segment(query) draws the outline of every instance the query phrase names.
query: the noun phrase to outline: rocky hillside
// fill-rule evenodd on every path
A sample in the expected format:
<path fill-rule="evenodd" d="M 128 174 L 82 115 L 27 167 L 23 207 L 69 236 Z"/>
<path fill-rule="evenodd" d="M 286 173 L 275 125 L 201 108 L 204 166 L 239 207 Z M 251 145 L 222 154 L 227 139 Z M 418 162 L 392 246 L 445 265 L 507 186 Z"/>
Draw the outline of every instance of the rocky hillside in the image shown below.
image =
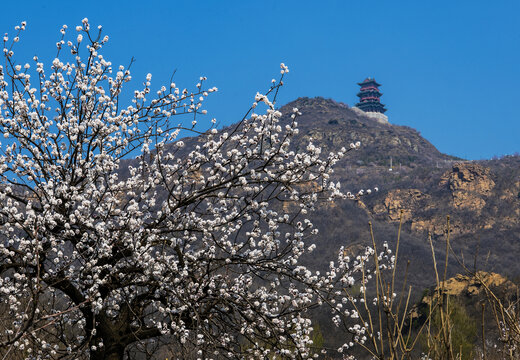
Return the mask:
<path fill-rule="evenodd" d="M 344 104 L 321 98 L 301 98 L 281 108 L 282 113 L 290 114 L 292 108 L 297 107 L 302 114 L 299 118 L 300 135 L 295 141 L 295 147 L 304 147 L 311 141 L 329 152 L 356 141 L 361 141 L 362 149 L 352 153 L 336 166 L 335 175 L 342 184 L 342 188 L 356 192 L 360 189 L 378 187 L 379 191 L 356 201 L 341 201 L 318 210 L 314 220 L 320 228 L 323 260 L 338 246 L 343 244 L 361 244 L 369 239 L 366 224 L 370 221 L 374 224 L 376 238 L 394 242 L 401 213 L 403 222 L 402 255 L 410 260 L 414 269 L 411 280 L 418 288 L 432 283 L 422 275 L 432 264 L 427 237 L 431 233 L 441 255 L 449 217 L 452 254 L 453 273 L 460 269 L 456 261 L 463 261 L 478 269 L 498 272 L 513 277 L 520 276 L 520 264 L 517 260 L 520 250 L 520 157 L 506 157 L 501 159 L 484 161 L 467 161 L 441 153 L 415 130 L 408 127 L 381 123 L 358 114 Z"/>
<path fill-rule="evenodd" d="M 425 291 L 436 281 L 429 240 L 431 234 L 439 269 L 443 269 L 447 234 L 449 229 L 450 241 L 448 277 L 464 272 L 462 264 L 473 271 L 483 270 L 498 273 L 489 275 L 490 282 L 498 279 L 501 284 L 493 284 L 501 295 L 508 294 L 513 285 L 506 277 L 518 282 L 520 275 L 520 156 L 512 156 L 487 161 L 467 161 L 441 153 L 415 130 L 409 127 L 381 123 L 357 113 L 344 104 L 321 98 L 301 98 L 281 108 L 281 112 L 289 114 L 295 106 L 302 114 L 299 119 L 300 136 L 293 141 L 296 148 L 304 148 L 310 141 L 328 151 L 333 151 L 360 140 L 363 148 L 350 154 L 336 166 L 335 178 L 341 181 L 342 190 L 356 192 L 361 189 L 378 187 L 379 191 L 363 197 L 356 201 L 340 201 L 320 207 L 313 216 L 314 222 L 321 231 L 317 249 L 308 262 L 315 267 L 325 267 L 341 244 L 355 249 L 371 242 L 368 223 L 372 223 L 375 237 L 379 242 L 386 241 L 395 247 L 400 219 L 403 223 L 399 253 L 398 282 L 403 281 L 407 260 L 409 264 L 407 284 L 412 286 L 413 301 L 420 301 Z M 447 287 L 460 301 L 471 318 L 477 317 L 483 295 L 472 279 L 459 275 L 448 281 Z M 342 339 L 331 333 L 326 342 L 333 345 Z M 490 326 L 486 333 L 497 335 L 496 330 Z"/>

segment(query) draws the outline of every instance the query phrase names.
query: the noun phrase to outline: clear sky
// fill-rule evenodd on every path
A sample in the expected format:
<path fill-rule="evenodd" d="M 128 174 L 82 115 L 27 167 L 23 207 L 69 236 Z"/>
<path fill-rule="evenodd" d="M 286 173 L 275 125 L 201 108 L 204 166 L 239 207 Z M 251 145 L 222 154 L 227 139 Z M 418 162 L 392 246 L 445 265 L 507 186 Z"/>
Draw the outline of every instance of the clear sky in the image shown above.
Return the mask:
<path fill-rule="evenodd" d="M 258 1 L 132 1 L 3 1 L 0 13 L 0 31 L 13 34 L 15 25 L 25 19 L 29 24 L 18 47 L 20 56 L 38 54 L 42 60 L 53 58 L 61 24 L 67 24 L 71 29 L 85 17 L 95 26 L 101 24 L 111 40 L 103 53 L 114 65 L 127 64 L 133 56 L 137 60 L 132 69 L 137 88 L 147 72 L 153 73 L 153 85 L 168 84 L 172 71 L 176 70 L 176 83 L 182 87 L 191 87 L 201 75 L 208 76 L 208 84 L 220 88 L 207 102 L 208 120 L 215 116 L 221 125 L 238 121 L 252 101 L 254 94 L 267 88 L 271 79 L 279 75 L 279 62 L 284 62 L 291 68 L 278 103 L 282 105 L 301 96 L 320 96 L 353 105 L 356 101 L 357 83 L 369 75 L 384 85 L 381 89 L 391 123 L 414 127 L 442 152 L 470 159 L 479 159 L 520 152 L 519 86 L 520 82 L 520 0 L 422 1 L 350 1 L 284 1 L 280 0 Z"/>

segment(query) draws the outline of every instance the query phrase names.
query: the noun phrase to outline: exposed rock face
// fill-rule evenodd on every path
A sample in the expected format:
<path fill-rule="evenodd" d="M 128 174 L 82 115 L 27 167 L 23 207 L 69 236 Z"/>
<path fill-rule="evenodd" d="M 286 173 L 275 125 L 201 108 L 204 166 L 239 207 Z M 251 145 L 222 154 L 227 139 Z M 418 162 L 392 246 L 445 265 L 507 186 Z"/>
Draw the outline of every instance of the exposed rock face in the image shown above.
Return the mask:
<path fill-rule="evenodd" d="M 464 162 L 466 163 L 458 163 L 454 165 L 452 171 L 444 173 L 439 184 L 441 186 L 448 186 L 451 191 L 464 191 L 477 193 L 481 195 L 489 195 L 491 191 L 495 186 L 494 182 L 491 178 L 491 174 L 490 169 L 475 163 Z"/>
<path fill-rule="evenodd" d="M 446 221 L 446 216 L 458 211 L 468 211 L 478 216 L 486 205 L 488 199 L 493 197 L 495 185 L 490 169 L 479 164 L 468 162 L 454 164 L 452 170 L 443 173 L 438 182 L 445 195 L 439 196 L 434 189 L 430 189 L 431 193 L 426 193 L 418 189 L 398 189 L 389 191 L 383 201 L 373 206 L 373 214 L 384 216 L 388 221 L 399 222 L 401 211 L 403 222 L 411 222 L 411 231 L 427 232 L 437 236 L 445 234 L 447 230 Z M 451 220 L 450 233 L 455 234 L 462 234 L 469 233 L 475 230 L 475 225 L 463 220 L 456 216 Z M 490 229 L 497 222 L 492 218 L 479 219 L 477 229 Z M 503 198 L 514 199 L 516 189 L 501 192 Z M 444 213 L 436 213 L 439 208 Z M 512 217 L 517 214 L 513 209 Z"/>
<path fill-rule="evenodd" d="M 499 274 L 489 272 L 479 271 L 473 276 L 457 274 L 455 277 L 448 279 L 445 283 L 441 281 L 440 288 L 444 290 L 444 294 L 457 296 L 464 295 L 468 295 L 472 296 L 477 295 L 484 291 L 486 286 L 490 289 L 501 286 L 514 287 L 515 285 L 504 277 Z"/>
<path fill-rule="evenodd" d="M 470 192 L 464 191 L 456 191 L 452 193 L 453 197 L 453 207 L 462 209 L 464 208 L 475 211 L 480 211 L 486 204 L 485 200 L 481 197 Z"/>
<path fill-rule="evenodd" d="M 466 209 L 478 212 L 486 205 L 485 197 L 490 195 L 492 190 L 496 186 L 491 177 L 490 169 L 474 163 L 459 163 L 454 165 L 452 171 L 444 173 L 439 184 L 441 186 L 447 186 L 452 193 L 453 199 L 452 204 L 455 208 L 462 209 Z"/>
<path fill-rule="evenodd" d="M 486 288 L 496 296 L 506 299 L 506 295 L 517 294 L 518 286 L 501 275 L 493 272 L 478 271 L 475 275 L 471 276 L 459 274 L 445 281 L 441 281 L 439 285 L 430 289 L 429 294 L 424 295 L 418 304 L 413 307 L 411 311 L 412 318 L 418 318 L 421 316 L 419 308 L 429 308 L 432 303 L 437 303 L 439 298 L 439 291 L 443 296 L 447 295 L 457 299 L 466 306 L 472 303 L 480 304 L 486 300 Z"/>
<path fill-rule="evenodd" d="M 501 293 L 515 291 L 518 287 L 513 283 L 501 275 L 492 272 L 479 271 L 473 276 L 458 274 L 435 287 L 429 296 L 427 295 L 421 299 L 421 303 L 424 304 L 430 305 L 433 300 L 437 301 L 439 294 L 439 290 L 443 295 L 447 295 L 459 298 L 464 297 L 484 296 L 486 292 L 486 288 L 495 293 L 499 288 Z"/>
<path fill-rule="evenodd" d="M 388 218 L 392 221 L 399 221 L 402 212 L 402 220 L 405 222 L 411 219 L 414 211 L 419 207 L 423 207 L 427 206 L 427 202 L 430 198 L 430 196 L 421 192 L 419 189 L 398 189 L 390 191 L 384 200 L 384 204 L 377 204 L 374 208 L 374 212 L 377 214 L 388 213 Z"/>

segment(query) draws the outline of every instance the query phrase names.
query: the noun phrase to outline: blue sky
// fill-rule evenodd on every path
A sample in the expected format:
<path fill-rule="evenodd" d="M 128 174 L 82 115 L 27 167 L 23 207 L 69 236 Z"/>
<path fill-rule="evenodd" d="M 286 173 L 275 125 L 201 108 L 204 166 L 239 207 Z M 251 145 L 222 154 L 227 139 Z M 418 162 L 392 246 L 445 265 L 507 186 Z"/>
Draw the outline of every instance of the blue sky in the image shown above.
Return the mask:
<path fill-rule="evenodd" d="M 41 59 L 52 59 L 62 23 L 74 27 L 86 16 L 92 25 L 102 25 L 111 40 L 104 50 L 105 56 L 115 64 L 127 64 L 133 55 L 137 61 L 133 66 L 134 87 L 138 87 L 147 72 L 153 73 L 153 85 L 168 84 L 172 72 L 176 70 L 176 83 L 183 87 L 193 86 L 201 75 L 208 76 L 208 84 L 220 88 L 207 102 L 208 118 L 216 117 L 220 124 L 230 124 L 240 119 L 257 91 L 265 90 L 272 78 L 278 76 L 280 62 L 286 63 L 290 70 L 278 103 L 282 105 L 301 96 L 321 96 L 352 105 L 356 102 L 357 83 L 370 75 L 382 84 L 383 98 L 391 123 L 414 127 L 442 152 L 470 159 L 481 159 L 520 152 L 519 86 L 520 82 L 520 1 L 438 1 L 326 1 L 128 1 L 117 2 L 103 1 L 29 1 L 4 3 L 0 15 L 0 31 L 14 34 L 13 27 L 25 19 L 29 24 L 20 42 L 18 55 L 30 57 L 37 53 Z"/>

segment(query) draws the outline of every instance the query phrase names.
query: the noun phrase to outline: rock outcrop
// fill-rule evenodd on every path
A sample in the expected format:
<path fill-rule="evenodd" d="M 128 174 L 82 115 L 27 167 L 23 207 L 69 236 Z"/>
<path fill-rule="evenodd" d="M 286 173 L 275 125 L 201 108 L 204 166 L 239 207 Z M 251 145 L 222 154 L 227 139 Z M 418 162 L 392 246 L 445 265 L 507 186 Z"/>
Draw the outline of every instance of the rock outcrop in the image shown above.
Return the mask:
<path fill-rule="evenodd" d="M 512 288 L 516 286 L 510 281 L 501 275 L 496 273 L 490 272 L 479 271 L 473 276 L 458 274 L 456 276 L 446 280 L 445 282 L 441 282 L 439 286 L 435 290 L 436 293 L 439 289 L 442 289 L 444 294 L 452 296 L 462 296 L 460 295 L 474 296 L 482 293 L 486 288 L 493 289 L 504 286 L 508 288 Z"/>
<path fill-rule="evenodd" d="M 445 234 L 447 230 L 446 216 L 459 212 L 464 212 L 478 218 L 490 198 L 498 197 L 494 190 L 496 186 L 491 170 L 484 166 L 471 162 L 460 162 L 453 165 L 452 169 L 443 173 L 437 180 L 440 189 L 431 188 L 425 190 L 431 193 L 415 188 L 390 190 L 383 199 L 372 207 L 373 214 L 380 216 L 391 222 L 398 222 L 402 212 L 402 219 L 404 223 L 409 222 L 411 230 L 417 232 L 428 232 L 435 236 L 439 236 Z M 496 224 L 496 219 L 487 217 L 479 220 L 478 224 L 474 224 L 455 215 L 451 220 L 450 233 L 455 234 L 465 234 L 473 232 L 477 229 L 490 229 Z M 500 197 L 514 202 L 516 188 L 502 191 Z M 503 222 L 507 222 L 511 225 L 514 219 L 509 219 L 520 214 L 520 210 L 513 208 L 511 214 L 502 218 Z"/>
<path fill-rule="evenodd" d="M 423 193 L 417 189 L 397 189 L 389 191 L 382 204 L 377 204 L 374 208 L 374 213 L 379 214 L 385 213 L 391 221 L 399 221 L 401 217 L 401 211 L 402 213 L 402 221 L 405 222 L 411 220 L 415 211 L 419 208 L 423 208 L 428 207 L 428 201 L 432 196 Z"/>
<path fill-rule="evenodd" d="M 449 171 L 443 174 L 439 183 L 440 186 L 448 186 L 451 191 L 465 191 L 477 193 L 483 195 L 489 195 L 491 191 L 495 186 L 495 183 L 492 179 L 490 169 L 476 163 L 468 162 L 464 162 L 462 163 L 456 163 L 453 167 L 452 171 Z"/>
<path fill-rule="evenodd" d="M 412 318 L 419 318 L 425 315 L 425 310 L 429 309 L 432 304 L 438 303 L 440 294 L 457 300 L 459 304 L 463 304 L 465 307 L 472 306 L 486 302 L 487 296 L 497 296 L 503 300 L 516 296 L 518 289 L 517 285 L 503 276 L 494 272 L 477 271 L 473 276 L 459 274 L 445 281 L 441 281 L 439 285 L 431 288 L 426 292 L 418 303 L 412 308 L 411 313 Z"/>
<path fill-rule="evenodd" d="M 495 182 L 492 180 L 490 169 L 475 163 L 466 162 L 464 163 L 458 163 L 454 165 L 452 170 L 443 174 L 439 183 L 440 187 L 448 187 L 452 194 L 452 205 L 458 209 L 467 209 L 473 211 L 480 212 L 486 204 L 485 197 L 489 196 L 495 186 Z"/>

